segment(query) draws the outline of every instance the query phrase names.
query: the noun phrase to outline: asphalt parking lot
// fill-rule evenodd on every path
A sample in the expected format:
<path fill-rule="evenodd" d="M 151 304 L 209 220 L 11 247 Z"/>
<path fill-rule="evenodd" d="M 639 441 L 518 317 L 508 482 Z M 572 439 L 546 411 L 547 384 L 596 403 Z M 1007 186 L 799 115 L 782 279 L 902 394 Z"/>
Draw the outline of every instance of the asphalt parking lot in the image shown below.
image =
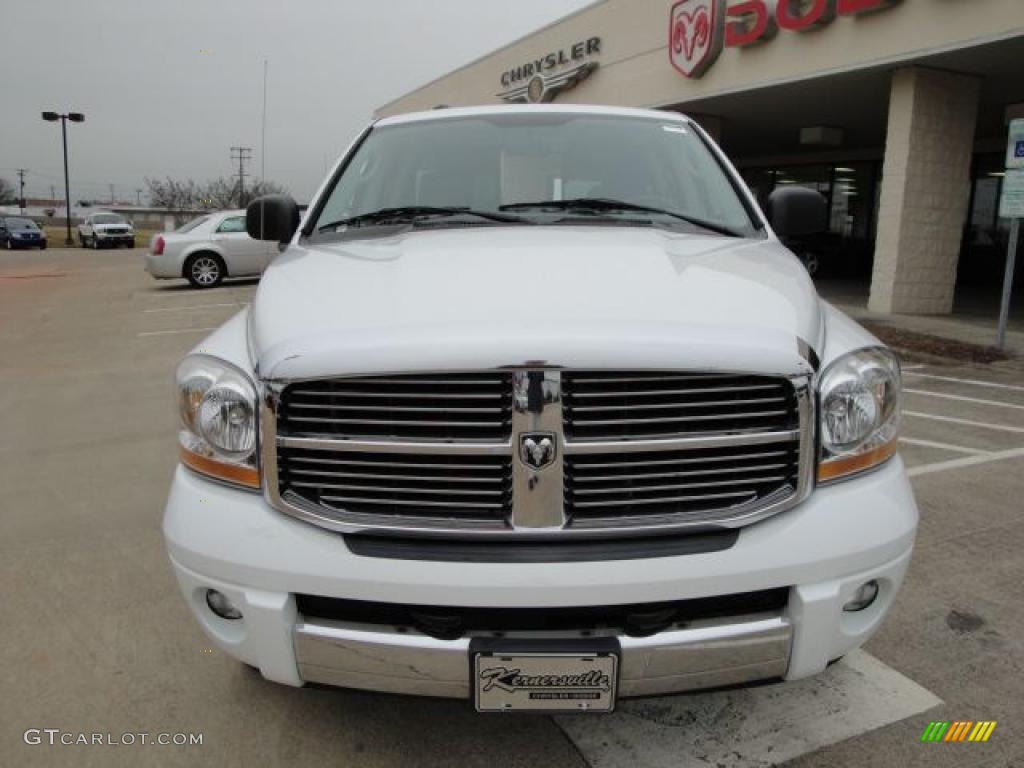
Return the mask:
<path fill-rule="evenodd" d="M 907 366 L 903 458 L 910 469 L 922 518 L 915 558 L 894 613 L 865 649 L 810 683 L 621 703 L 619 712 L 607 718 L 488 717 L 475 715 L 466 704 L 317 688 L 292 689 L 270 683 L 210 647 L 186 611 L 166 561 L 160 531 L 162 507 L 176 459 L 172 372 L 176 360 L 253 296 L 255 281 L 236 282 L 198 293 L 182 282 L 156 283 L 141 270 L 141 251 L 51 250 L 0 255 L 0 562 L 3 692 L 0 702 L 0 765 L 436 765 L 523 766 L 688 765 L 755 766 L 782 760 L 797 766 L 1009 766 L 1024 763 L 1024 383 L 1021 362 L 985 367 Z M 22 733 L 31 728 L 90 733 L 203 733 L 202 746 L 53 746 L 25 744 Z M 920 743 L 922 732 L 932 720 L 999 722 L 987 743 Z"/>

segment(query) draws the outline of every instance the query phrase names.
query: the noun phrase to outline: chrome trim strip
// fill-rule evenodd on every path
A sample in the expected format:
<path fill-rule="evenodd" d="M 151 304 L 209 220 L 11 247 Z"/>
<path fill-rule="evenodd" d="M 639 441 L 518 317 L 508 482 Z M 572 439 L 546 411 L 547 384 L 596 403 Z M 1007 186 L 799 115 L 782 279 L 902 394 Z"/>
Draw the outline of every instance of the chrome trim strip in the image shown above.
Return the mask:
<path fill-rule="evenodd" d="M 277 436 L 277 444 L 283 447 L 309 449 L 327 451 L 377 453 L 453 455 L 487 455 L 507 457 L 511 452 L 511 442 L 452 442 L 448 443 L 407 441 L 393 442 L 378 440 L 343 440 L 323 438 L 302 438 Z"/>
<path fill-rule="evenodd" d="M 786 673 L 793 639 L 793 623 L 784 615 L 758 614 L 697 622 L 687 628 L 666 631 L 647 637 L 607 634 L 618 638 L 622 650 L 619 692 L 624 697 L 679 692 L 781 677 Z M 417 695 L 463 698 L 470 697 L 469 637 L 443 641 L 411 631 L 401 632 L 374 625 L 365 625 L 319 620 L 315 623 L 299 620 L 293 631 L 296 659 L 302 680 L 339 686 Z M 558 639 L 586 641 L 580 632 L 557 633 Z M 554 637 L 551 633 L 517 633 L 516 637 Z"/>
<path fill-rule="evenodd" d="M 615 441 L 565 441 L 564 450 L 567 455 L 613 453 L 621 453 L 678 451 L 713 448 L 790 442 L 802 438 L 802 429 L 775 432 L 757 432 L 693 437 Z"/>
<path fill-rule="evenodd" d="M 564 469 L 561 446 L 563 427 L 561 392 L 561 372 L 552 370 L 518 370 L 513 375 L 512 437 L 517 446 L 513 460 L 511 524 L 514 530 L 528 529 L 532 530 L 543 529 L 560 533 L 565 526 Z M 529 435 L 543 436 L 554 443 L 552 456 L 547 464 L 538 468 L 529 465 L 523 443 Z"/>

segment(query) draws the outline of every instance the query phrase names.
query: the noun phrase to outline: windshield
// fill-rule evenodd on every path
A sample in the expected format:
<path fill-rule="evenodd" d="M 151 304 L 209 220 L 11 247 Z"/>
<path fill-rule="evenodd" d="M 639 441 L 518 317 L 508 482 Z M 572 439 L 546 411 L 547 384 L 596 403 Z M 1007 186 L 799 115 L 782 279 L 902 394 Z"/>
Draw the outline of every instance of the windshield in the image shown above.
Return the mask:
<path fill-rule="evenodd" d="M 710 230 L 750 236 L 758 229 L 721 165 L 687 123 L 668 117 L 664 119 L 537 111 L 533 114 L 518 113 L 450 118 L 373 128 L 336 181 L 309 232 L 329 234 L 347 229 L 346 224 L 377 225 L 396 222 L 394 213 L 427 218 L 445 213 L 451 226 L 487 223 L 483 214 L 506 214 L 504 222 L 491 218 L 489 223 L 588 223 L 599 220 L 630 222 L 642 220 L 656 226 L 701 232 L 700 223 L 712 225 Z M 461 216 L 450 209 L 463 209 L 473 217 Z M 380 211 L 390 214 L 381 222 Z"/>
<path fill-rule="evenodd" d="M 98 214 L 93 217 L 93 223 L 104 224 L 127 224 L 126 220 L 115 214 Z"/>
<path fill-rule="evenodd" d="M 36 224 L 32 221 L 28 219 L 14 218 L 5 220 L 6 227 L 10 230 L 36 230 L 37 228 Z"/>
<path fill-rule="evenodd" d="M 208 216 L 200 216 L 190 220 L 175 230 L 176 233 L 186 233 L 191 231 L 199 226 L 209 218 Z"/>

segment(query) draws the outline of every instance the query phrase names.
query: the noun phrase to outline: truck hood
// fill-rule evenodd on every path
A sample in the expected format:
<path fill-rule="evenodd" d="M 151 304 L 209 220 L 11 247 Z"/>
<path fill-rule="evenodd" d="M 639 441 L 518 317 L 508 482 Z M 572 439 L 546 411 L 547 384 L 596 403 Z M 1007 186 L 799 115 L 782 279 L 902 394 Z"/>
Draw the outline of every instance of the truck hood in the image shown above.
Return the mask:
<path fill-rule="evenodd" d="M 289 379 L 374 372 L 474 369 L 531 365 L 607 368 L 683 368 L 792 374 L 810 372 L 823 341 L 821 307 L 811 281 L 797 259 L 777 241 L 675 233 L 658 229 L 599 226 L 485 227 L 419 231 L 305 247 L 294 244 L 278 257 L 263 276 L 250 313 L 250 345 L 261 379 Z"/>

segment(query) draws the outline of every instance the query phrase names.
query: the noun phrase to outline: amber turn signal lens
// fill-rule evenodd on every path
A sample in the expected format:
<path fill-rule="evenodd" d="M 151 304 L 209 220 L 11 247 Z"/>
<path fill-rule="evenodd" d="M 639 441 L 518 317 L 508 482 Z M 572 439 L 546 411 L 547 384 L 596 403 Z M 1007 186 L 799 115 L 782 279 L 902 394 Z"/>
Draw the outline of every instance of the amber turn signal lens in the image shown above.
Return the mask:
<path fill-rule="evenodd" d="M 223 462 L 216 459 L 200 455 L 180 446 L 180 459 L 185 465 L 202 474 L 236 484 L 257 489 L 261 486 L 259 472 L 256 468 Z"/>
<path fill-rule="evenodd" d="M 897 450 L 897 440 L 893 439 L 888 442 L 864 453 L 850 456 L 843 456 L 820 463 L 818 470 L 818 482 L 826 482 L 867 470 L 884 462 L 893 456 Z"/>

